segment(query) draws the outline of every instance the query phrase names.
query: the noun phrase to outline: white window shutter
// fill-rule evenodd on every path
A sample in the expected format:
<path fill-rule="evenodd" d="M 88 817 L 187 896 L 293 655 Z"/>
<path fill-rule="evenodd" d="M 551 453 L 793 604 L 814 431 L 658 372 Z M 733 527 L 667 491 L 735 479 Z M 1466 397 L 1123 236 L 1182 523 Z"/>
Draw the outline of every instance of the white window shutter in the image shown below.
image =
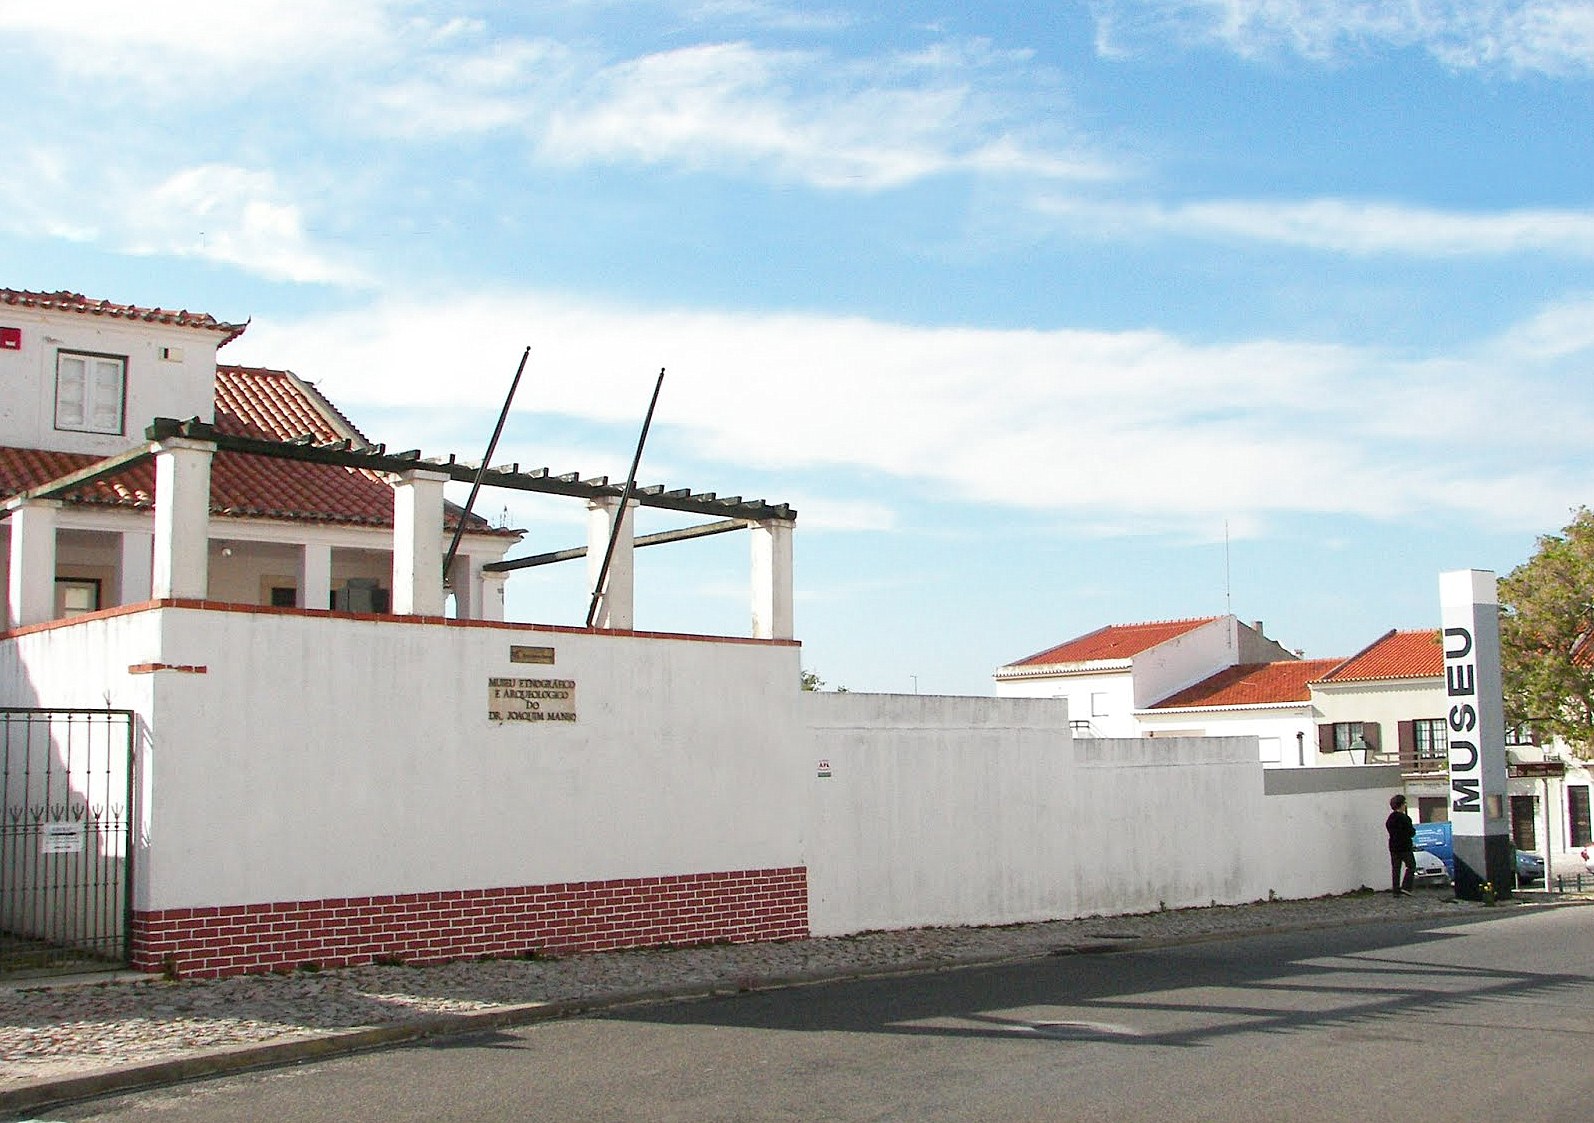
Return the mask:
<path fill-rule="evenodd" d="M 76 356 L 61 355 L 58 362 L 56 417 L 56 426 L 62 428 L 82 429 L 85 425 L 88 387 L 87 360 Z"/>
<path fill-rule="evenodd" d="M 89 427 L 98 433 L 120 433 L 122 428 L 123 368 L 121 360 L 95 359 L 93 365 L 93 381 L 90 399 L 92 410 Z"/>

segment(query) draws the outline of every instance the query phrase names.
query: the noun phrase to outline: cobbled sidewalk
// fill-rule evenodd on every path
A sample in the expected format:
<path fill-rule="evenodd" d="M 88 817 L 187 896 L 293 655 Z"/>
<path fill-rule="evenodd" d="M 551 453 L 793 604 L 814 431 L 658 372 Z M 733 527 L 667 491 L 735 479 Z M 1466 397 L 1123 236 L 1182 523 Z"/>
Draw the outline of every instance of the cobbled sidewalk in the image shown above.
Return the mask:
<path fill-rule="evenodd" d="M 1455 917 L 1482 906 L 1456 902 L 1447 890 L 1421 890 L 1407 898 L 1369 892 L 1309 900 L 1268 902 L 983 928 L 930 928 L 773 943 L 629 951 L 557 958 L 465 961 L 431 967 L 378 966 L 213 980 L 176 980 L 122 975 L 103 982 L 22 981 L 0 986 L 0 1106 L 44 1084 L 174 1060 L 221 1054 L 262 1058 L 246 1047 L 331 1039 L 380 1043 L 369 1031 L 409 1026 L 421 1033 L 457 1032 L 497 1020 L 533 1021 L 540 1006 L 563 1012 L 622 1001 L 753 989 L 828 978 L 930 969 L 1051 954 L 1085 953 L 1231 935 L 1426 916 Z M 1523 894 L 1521 905 L 1549 897 Z"/>

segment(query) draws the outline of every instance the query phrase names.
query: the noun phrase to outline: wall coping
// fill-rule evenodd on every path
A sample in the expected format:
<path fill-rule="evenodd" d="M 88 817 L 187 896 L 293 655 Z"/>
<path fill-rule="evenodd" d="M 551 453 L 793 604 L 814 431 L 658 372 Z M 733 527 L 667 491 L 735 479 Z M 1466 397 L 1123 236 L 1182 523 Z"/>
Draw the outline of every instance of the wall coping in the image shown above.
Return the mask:
<path fill-rule="evenodd" d="M 767 647 L 801 647 L 801 640 L 635 630 L 427 616 L 341 612 L 332 610 L 250 605 L 185 598 L 165 598 L 104 609 L 70 618 L 50 621 L 0 631 L 0 641 L 76 626 L 95 621 L 167 609 L 249 615 L 289 616 L 371 622 L 401 626 L 465 628 L 575 635 L 590 635 L 620 638 L 748 645 Z"/>

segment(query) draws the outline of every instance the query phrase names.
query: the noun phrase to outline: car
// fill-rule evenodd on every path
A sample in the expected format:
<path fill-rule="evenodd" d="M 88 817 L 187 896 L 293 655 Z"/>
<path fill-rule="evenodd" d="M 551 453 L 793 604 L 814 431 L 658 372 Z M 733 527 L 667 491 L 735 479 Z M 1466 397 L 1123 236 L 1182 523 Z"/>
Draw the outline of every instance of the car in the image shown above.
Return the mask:
<path fill-rule="evenodd" d="M 1520 850 L 1515 850 L 1515 856 L 1517 880 L 1519 885 L 1523 885 L 1543 881 L 1545 876 L 1545 865 L 1544 860 L 1539 854 Z"/>
<path fill-rule="evenodd" d="M 1449 885 L 1451 880 L 1445 865 L 1440 857 L 1426 850 L 1415 850 L 1416 866 L 1414 885 L 1444 887 Z"/>
<path fill-rule="evenodd" d="M 1422 868 L 1423 854 L 1440 860 L 1446 874 L 1446 884 L 1454 879 L 1454 864 L 1452 826 L 1449 822 L 1417 823 L 1414 844 L 1417 849 L 1419 867 L 1418 880 L 1423 881 Z M 1538 853 L 1514 849 L 1517 885 L 1527 885 L 1543 881 L 1545 877 L 1544 859 Z"/>

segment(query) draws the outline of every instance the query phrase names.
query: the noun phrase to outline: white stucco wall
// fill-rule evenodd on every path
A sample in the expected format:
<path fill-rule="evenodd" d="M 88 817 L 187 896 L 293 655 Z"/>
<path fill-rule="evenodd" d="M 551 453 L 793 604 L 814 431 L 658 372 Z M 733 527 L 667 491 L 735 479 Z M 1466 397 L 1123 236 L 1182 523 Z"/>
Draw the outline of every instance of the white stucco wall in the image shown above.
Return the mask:
<path fill-rule="evenodd" d="M 1134 704 L 1136 708 L 1147 707 L 1240 661 L 1237 622 L 1233 616 L 1224 616 L 1133 656 Z"/>
<path fill-rule="evenodd" d="M 811 922 L 816 935 L 933 924 L 992 924 L 1253 900 L 1269 896 L 1310 896 L 1382 883 L 1381 834 L 1363 839 L 1366 819 L 1381 830 L 1384 775 L 1356 769 L 1310 816 L 1266 793 L 1254 738 L 1069 739 L 1066 707 L 1056 701 L 813 694 L 805 700 L 816 755 L 807 781 L 813 810 L 804 847 L 810 870 Z"/>
<path fill-rule="evenodd" d="M 1258 738 L 1260 760 L 1266 767 L 1308 767 L 1323 763 L 1346 763 L 1331 757 L 1318 757 L 1316 721 L 1311 705 L 1303 704 L 1298 706 L 1219 710 L 1147 710 L 1136 716 L 1142 735 L 1160 737 L 1178 731 L 1187 734 L 1195 731 L 1204 736 L 1234 737 L 1249 736 Z"/>
<path fill-rule="evenodd" d="M 996 680 L 995 696 L 1006 698 L 1042 698 L 1066 701 L 1070 721 L 1089 722 L 1089 734 L 1099 736 L 1135 736 L 1136 732 L 1133 680 L 1127 666 L 1123 670 L 1079 672 L 1073 674 Z"/>
<path fill-rule="evenodd" d="M 55 643 L 34 704 L 84 704 L 76 680 L 125 679 L 127 663 L 141 661 L 205 667 L 205 674 L 164 671 L 136 677 L 147 696 L 129 698 L 155 730 L 143 764 L 148 833 L 135 900 L 141 909 L 486 887 L 800 865 L 799 750 L 794 714 L 800 657 L 795 646 L 606 636 L 478 626 L 401 624 L 269 614 L 162 609 L 20 637 L 0 649 Z M 573 679 L 579 720 L 574 723 L 489 723 L 488 680 L 495 677 Z M 555 648 L 553 666 L 511 664 L 511 644 Z M 80 672 L 54 658 L 66 651 L 95 653 Z"/>
<path fill-rule="evenodd" d="M 22 329 L 21 349 L 0 351 L 0 384 L 6 388 L 0 399 L 0 445 L 111 455 L 142 442 L 144 429 L 155 416 L 213 420 L 213 388 L 219 333 L 208 330 L 112 319 L 108 317 L 5 306 L 0 312 L 0 325 Z M 54 423 L 56 356 L 63 350 L 125 357 L 126 390 L 123 434 L 107 435 L 56 430 Z M 177 361 L 160 358 L 161 347 L 180 350 L 182 358 Z"/>
<path fill-rule="evenodd" d="M 1379 723 L 1382 752 L 1398 751 L 1398 723 L 1407 720 L 1444 718 L 1449 707 L 1441 677 L 1420 679 L 1313 685 L 1313 699 L 1324 724 L 1375 721 Z"/>
<path fill-rule="evenodd" d="M 1386 768 L 1262 770 L 1254 738 L 1072 739 L 1062 700 L 800 693 L 796 645 L 598 634 L 508 625 L 403 623 L 240 611 L 148 609 L 0 639 L 0 704 L 53 706 L 111 704 L 141 715 L 142 830 L 135 903 L 142 910 L 807 866 L 815 934 L 940 924 L 993 924 L 1344 891 L 1385 878 L 1381 828 Z M 558 678 L 576 682 L 576 723 L 495 723 L 487 719 L 489 678 Z M 511 645 L 554 649 L 553 665 L 510 663 Z M 189 668 L 130 674 L 142 662 Z"/>

